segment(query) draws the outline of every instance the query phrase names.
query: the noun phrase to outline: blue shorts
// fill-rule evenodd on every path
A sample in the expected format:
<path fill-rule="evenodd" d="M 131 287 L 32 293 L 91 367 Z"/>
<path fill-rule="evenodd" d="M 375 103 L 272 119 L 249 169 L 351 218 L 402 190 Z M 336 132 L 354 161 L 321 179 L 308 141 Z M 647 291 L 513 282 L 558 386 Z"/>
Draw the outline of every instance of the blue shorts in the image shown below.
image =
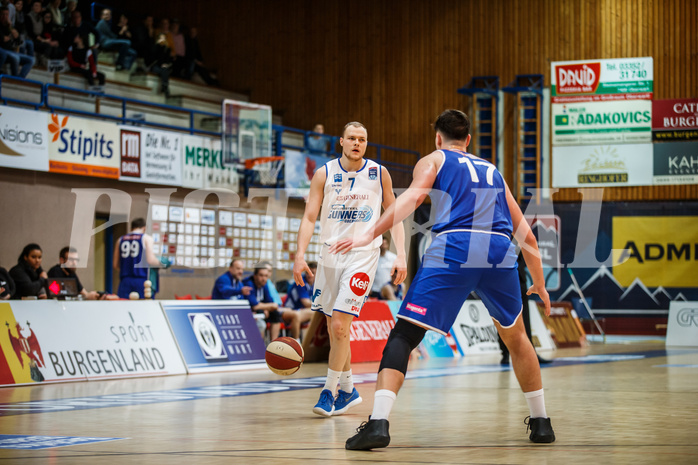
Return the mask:
<path fill-rule="evenodd" d="M 491 315 L 502 327 L 509 327 L 513 325 L 521 312 L 522 304 L 515 249 L 509 238 L 497 235 L 480 233 L 462 233 L 458 232 L 436 237 L 425 254 L 420 268 L 414 278 L 398 313 L 398 317 L 446 335 L 451 328 L 467 297 L 472 291 L 476 291 Z"/>
<path fill-rule="evenodd" d="M 121 279 L 119 285 L 117 294 L 120 298 L 125 299 L 129 299 L 130 292 L 138 292 L 140 299 L 144 299 L 144 282 L 148 279 L 144 278 L 130 277 L 126 277 Z"/>

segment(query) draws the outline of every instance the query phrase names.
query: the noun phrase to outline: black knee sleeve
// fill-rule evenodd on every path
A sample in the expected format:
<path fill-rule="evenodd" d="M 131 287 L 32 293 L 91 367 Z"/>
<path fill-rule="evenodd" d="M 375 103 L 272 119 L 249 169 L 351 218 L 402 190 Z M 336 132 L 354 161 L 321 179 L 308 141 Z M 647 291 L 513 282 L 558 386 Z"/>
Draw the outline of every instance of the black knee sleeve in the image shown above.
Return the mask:
<path fill-rule="evenodd" d="M 391 331 L 385 347 L 383 353 L 379 370 L 386 368 L 394 369 L 406 374 L 410 354 L 414 348 L 418 346 L 426 333 L 426 329 L 398 318 L 397 323 Z"/>

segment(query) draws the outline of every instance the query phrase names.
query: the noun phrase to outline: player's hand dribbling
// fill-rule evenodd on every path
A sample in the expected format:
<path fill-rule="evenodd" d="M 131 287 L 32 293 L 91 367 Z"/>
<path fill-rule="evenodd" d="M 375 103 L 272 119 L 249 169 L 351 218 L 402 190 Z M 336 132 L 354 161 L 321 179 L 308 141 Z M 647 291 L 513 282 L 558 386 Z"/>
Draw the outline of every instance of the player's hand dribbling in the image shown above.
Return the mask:
<path fill-rule="evenodd" d="M 393 283 L 397 285 L 401 284 L 405 279 L 407 274 L 406 263 L 405 257 L 398 256 L 395 260 L 391 269 L 391 276 L 395 276 Z"/>
<path fill-rule="evenodd" d="M 305 284 L 302 275 L 304 271 L 308 276 L 313 276 L 313 274 L 308 266 L 307 262 L 303 258 L 298 258 L 294 261 L 293 274 L 294 280 L 297 285 L 302 286 Z"/>
<path fill-rule="evenodd" d="M 527 295 L 530 295 L 534 293 L 539 295 L 544 304 L 545 308 L 545 315 L 549 317 L 551 310 L 551 305 L 549 295 L 547 291 L 544 286 L 537 286 L 534 284 L 527 290 Z"/>

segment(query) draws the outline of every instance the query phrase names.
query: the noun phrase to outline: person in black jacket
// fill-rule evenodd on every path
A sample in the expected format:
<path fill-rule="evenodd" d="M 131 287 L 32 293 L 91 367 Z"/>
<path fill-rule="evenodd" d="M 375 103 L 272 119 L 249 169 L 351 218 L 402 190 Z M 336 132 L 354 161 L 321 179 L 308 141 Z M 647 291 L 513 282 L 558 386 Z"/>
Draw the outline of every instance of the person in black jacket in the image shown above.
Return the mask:
<path fill-rule="evenodd" d="M 8 271 L 4 268 L 0 267 L 0 300 L 5 300 L 10 299 L 12 295 L 15 291 L 15 284 Z"/>
<path fill-rule="evenodd" d="M 37 297 L 44 300 L 47 297 L 46 290 L 47 273 L 41 268 L 42 256 L 42 249 L 38 244 L 32 243 L 25 246 L 18 259 L 18 263 L 10 271 L 10 276 L 15 281 L 16 289 L 12 297 L 14 299 L 20 299 L 24 297 Z"/>

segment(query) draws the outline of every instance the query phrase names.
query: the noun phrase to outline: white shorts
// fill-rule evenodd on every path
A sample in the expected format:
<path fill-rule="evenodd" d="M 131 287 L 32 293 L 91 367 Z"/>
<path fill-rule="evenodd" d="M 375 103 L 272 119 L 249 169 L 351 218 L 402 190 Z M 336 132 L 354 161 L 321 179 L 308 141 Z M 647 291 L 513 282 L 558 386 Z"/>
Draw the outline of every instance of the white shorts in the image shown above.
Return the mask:
<path fill-rule="evenodd" d="M 358 317 L 361 309 L 370 292 L 377 267 L 380 249 L 353 251 L 346 254 L 329 254 L 327 246 L 323 246 L 321 252 L 315 279 L 311 310 L 320 311 L 329 316 L 335 311 L 351 314 Z"/>

